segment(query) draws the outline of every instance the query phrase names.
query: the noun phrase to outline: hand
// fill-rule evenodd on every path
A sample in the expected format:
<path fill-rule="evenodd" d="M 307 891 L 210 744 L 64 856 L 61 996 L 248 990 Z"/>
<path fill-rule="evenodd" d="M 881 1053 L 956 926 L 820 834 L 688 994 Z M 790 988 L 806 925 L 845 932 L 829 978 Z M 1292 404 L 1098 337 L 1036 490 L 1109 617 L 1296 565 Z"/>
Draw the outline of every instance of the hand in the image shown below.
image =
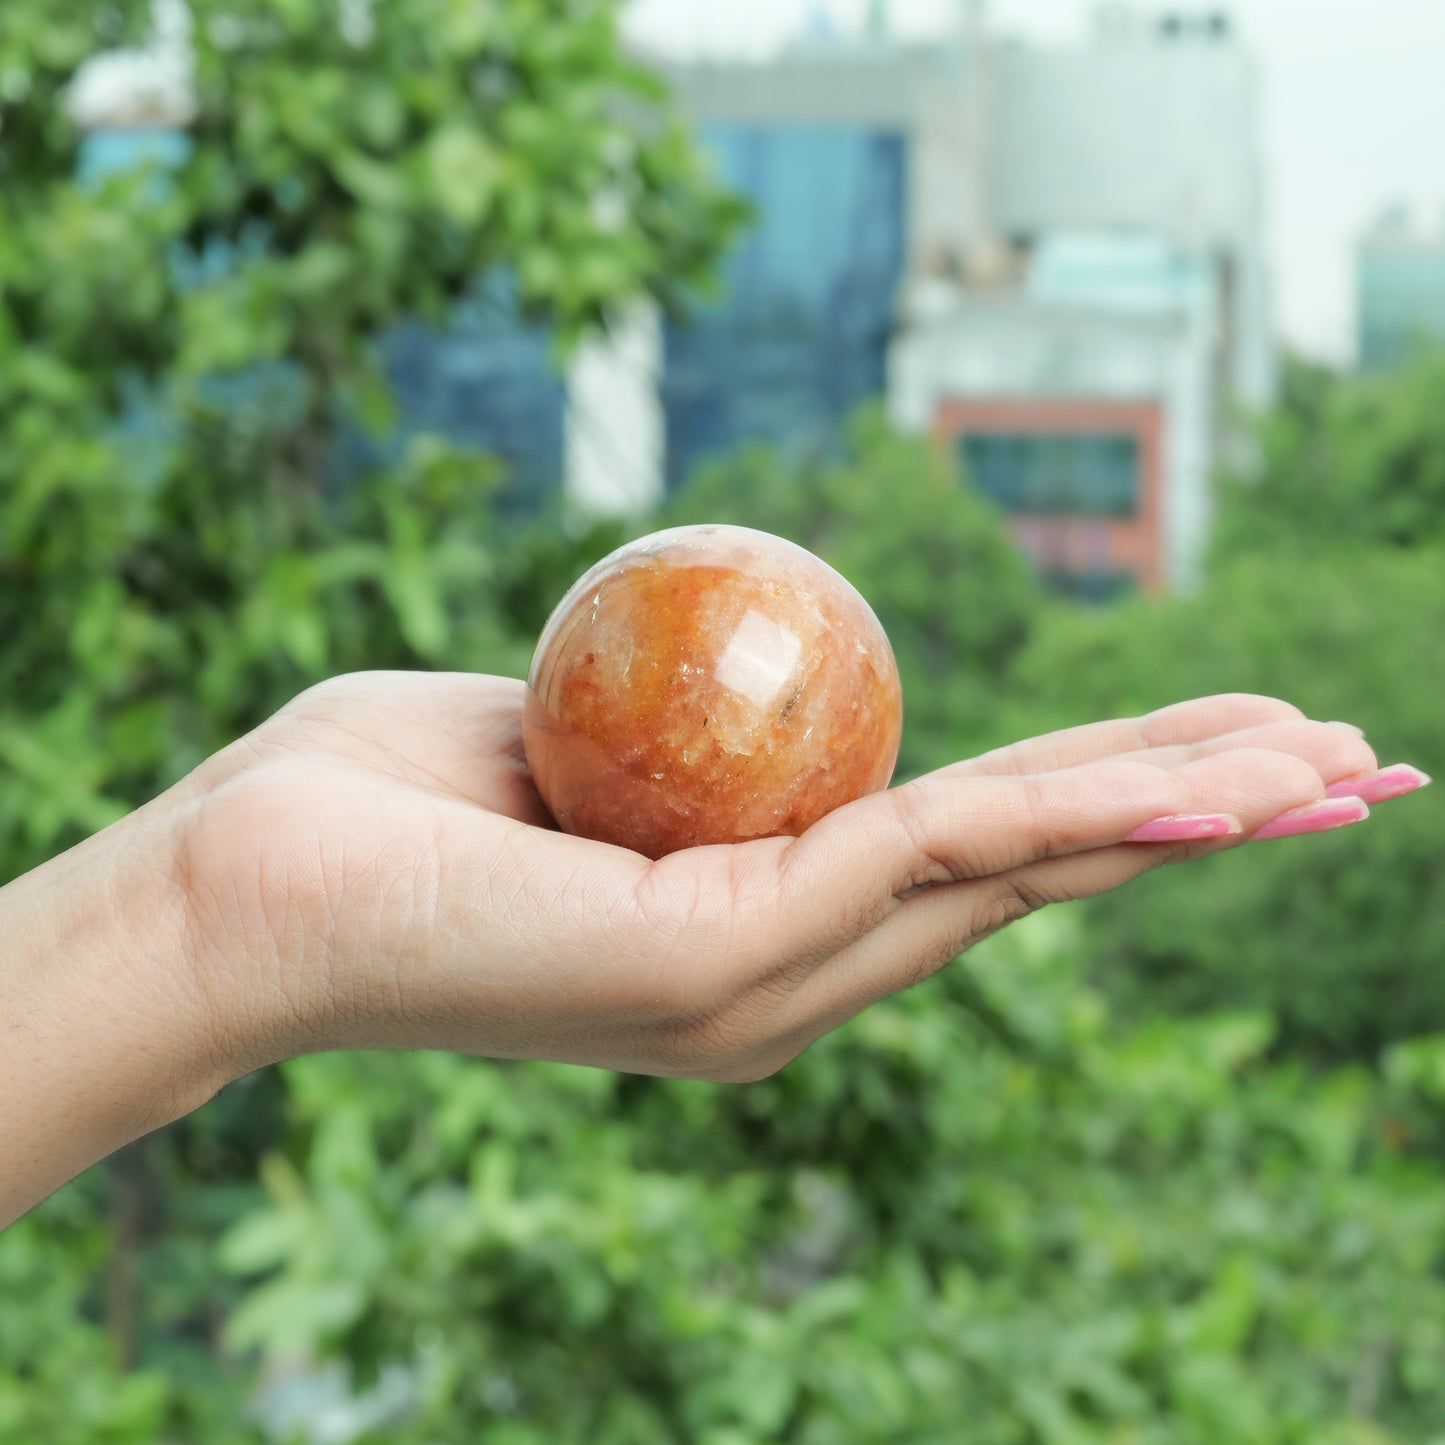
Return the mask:
<path fill-rule="evenodd" d="M 835 811 L 802 836 L 686 851 L 658 860 L 555 832 L 531 784 L 521 748 L 521 682 L 468 675 L 354 674 L 314 688 L 143 809 L 0 891 L 0 933 L 9 943 L 0 985 L 0 1227 L 105 1153 L 197 1107 L 228 1081 L 269 1060 L 327 1048 L 417 1046 L 735 1081 L 763 1077 L 870 1003 L 922 980 L 975 941 L 1044 904 L 1100 893 L 1163 863 L 1188 860 L 1258 835 L 1319 828 L 1365 815 L 1355 795 L 1386 798 L 1429 780 L 1409 767 L 1376 772 L 1375 756 L 1353 728 L 1309 721 L 1284 702 L 1238 695 L 1185 703 L 1139 719 L 1084 726 L 963 762 Z M 1202 841 L 1128 842 L 1161 817 L 1163 834 Z"/>
<path fill-rule="evenodd" d="M 314 688 L 190 778 L 177 832 L 188 914 L 187 951 L 214 1052 L 233 1073 L 294 1053 L 344 1047 L 407 1046 L 566 1061 L 645 1073 L 749 1081 L 777 1069 L 819 1036 L 878 999 L 918 982 L 982 937 L 1043 905 L 1110 890 L 1150 868 L 1233 846 L 1285 811 L 1319 802 L 1328 786 L 1375 770 L 1376 757 L 1354 728 L 1308 721 L 1286 703 L 1244 695 L 1176 705 L 1143 719 L 1084 726 L 961 763 L 838 810 L 801 837 L 689 850 L 658 860 L 555 832 L 529 780 L 521 746 L 522 683 L 472 675 L 356 674 Z M 1176 815 L 1234 815 L 1237 836 L 1149 846 L 1125 841 L 1141 823 Z"/>

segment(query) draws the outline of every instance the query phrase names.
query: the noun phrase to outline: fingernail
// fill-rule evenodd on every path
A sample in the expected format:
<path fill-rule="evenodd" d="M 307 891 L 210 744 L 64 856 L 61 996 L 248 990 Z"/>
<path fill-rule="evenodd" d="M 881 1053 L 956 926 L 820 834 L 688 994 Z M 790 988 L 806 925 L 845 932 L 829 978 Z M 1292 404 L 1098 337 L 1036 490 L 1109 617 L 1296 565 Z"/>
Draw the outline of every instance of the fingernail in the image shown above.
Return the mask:
<path fill-rule="evenodd" d="M 1328 725 L 1339 727 L 1348 730 L 1362 739 L 1365 735 L 1364 729 L 1354 724 L 1338 720 L 1331 720 Z"/>
<path fill-rule="evenodd" d="M 1240 819 L 1226 814 L 1207 815 L 1168 815 L 1150 821 L 1135 829 L 1125 840 L 1129 842 L 1153 842 L 1186 841 L 1238 834 L 1243 831 Z"/>
<path fill-rule="evenodd" d="M 1253 840 L 1263 840 L 1308 834 L 1338 828 L 1362 821 L 1369 816 L 1368 806 L 1359 796 L 1327 799 L 1285 812 L 1264 825 L 1253 834 Z"/>
<path fill-rule="evenodd" d="M 1409 764 L 1395 764 L 1371 773 L 1340 781 L 1327 787 L 1326 794 L 1327 798 L 1358 797 L 1369 803 L 1379 802 L 1411 792 L 1428 785 L 1432 780 L 1429 775 Z"/>

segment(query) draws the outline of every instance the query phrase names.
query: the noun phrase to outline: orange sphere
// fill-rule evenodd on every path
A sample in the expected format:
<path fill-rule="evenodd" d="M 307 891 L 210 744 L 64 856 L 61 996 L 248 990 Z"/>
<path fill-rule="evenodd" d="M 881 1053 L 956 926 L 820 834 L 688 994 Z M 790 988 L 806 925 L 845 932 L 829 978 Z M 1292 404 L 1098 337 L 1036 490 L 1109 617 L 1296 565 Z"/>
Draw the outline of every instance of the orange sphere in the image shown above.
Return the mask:
<path fill-rule="evenodd" d="M 902 724 L 901 688 L 893 653 L 880 623 L 859 593 L 836 571 L 804 549 L 770 534 L 735 526 L 705 525 L 662 531 L 622 547 L 589 570 L 562 599 L 541 634 L 529 673 L 524 735 L 527 760 L 541 797 L 562 830 L 629 848 L 654 858 L 686 847 L 800 833 L 837 806 L 887 786 L 896 763 Z"/>

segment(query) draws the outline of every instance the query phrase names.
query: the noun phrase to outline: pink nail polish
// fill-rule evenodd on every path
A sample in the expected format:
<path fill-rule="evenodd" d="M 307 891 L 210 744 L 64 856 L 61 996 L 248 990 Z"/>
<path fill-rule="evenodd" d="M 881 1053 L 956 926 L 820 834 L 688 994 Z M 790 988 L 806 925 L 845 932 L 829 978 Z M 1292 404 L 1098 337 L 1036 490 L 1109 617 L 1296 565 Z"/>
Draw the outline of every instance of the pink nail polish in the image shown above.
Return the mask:
<path fill-rule="evenodd" d="M 1168 815 L 1150 821 L 1135 829 L 1125 840 L 1129 842 L 1156 842 L 1187 841 L 1239 834 L 1243 831 L 1241 821 L 1230 814 L 1209 815 Z"/>
<path fill-rule="evenodd" d="M 1254 841 L 1295 836 L 1338 828 L 1362 821 L 1369 816 L 1369 808 L 1358 795 L 1324 800 L 1285 812 L 1267 823 L 1253 834 Z"/>
<path fill-rule="evenodd" d="M 1326 797 L 1333 798 L 1352 796 L 1361 798 L 1368 803 L 1379 802 L 1411 792 L 1428 785 L 1432 780 L 1429 775 L 1409 764 L 1395 764 L 1373 773 L 1342 780 L 1326 788 Z"/>

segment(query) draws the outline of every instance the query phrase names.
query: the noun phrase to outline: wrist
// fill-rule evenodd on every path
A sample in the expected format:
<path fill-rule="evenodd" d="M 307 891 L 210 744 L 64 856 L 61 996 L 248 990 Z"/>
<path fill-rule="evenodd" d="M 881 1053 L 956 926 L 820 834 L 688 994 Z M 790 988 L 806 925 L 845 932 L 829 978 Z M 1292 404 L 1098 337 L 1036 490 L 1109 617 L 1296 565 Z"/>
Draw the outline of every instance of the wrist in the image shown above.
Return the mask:
<path fill-rule="evenodd" d="M 0 1225 L 79 1172 L 134 1139 L 204 1104 L 229 1077 L 189 960 L 186 898 L 177 866 L 175 807 L 164 797 L 0 890 L 0 929 L 9 944 L 0 974 L 0 1074 L 7 1082 L 0 1100 L 0 1151 L 7 1165 L 0 1183 Z"/>

